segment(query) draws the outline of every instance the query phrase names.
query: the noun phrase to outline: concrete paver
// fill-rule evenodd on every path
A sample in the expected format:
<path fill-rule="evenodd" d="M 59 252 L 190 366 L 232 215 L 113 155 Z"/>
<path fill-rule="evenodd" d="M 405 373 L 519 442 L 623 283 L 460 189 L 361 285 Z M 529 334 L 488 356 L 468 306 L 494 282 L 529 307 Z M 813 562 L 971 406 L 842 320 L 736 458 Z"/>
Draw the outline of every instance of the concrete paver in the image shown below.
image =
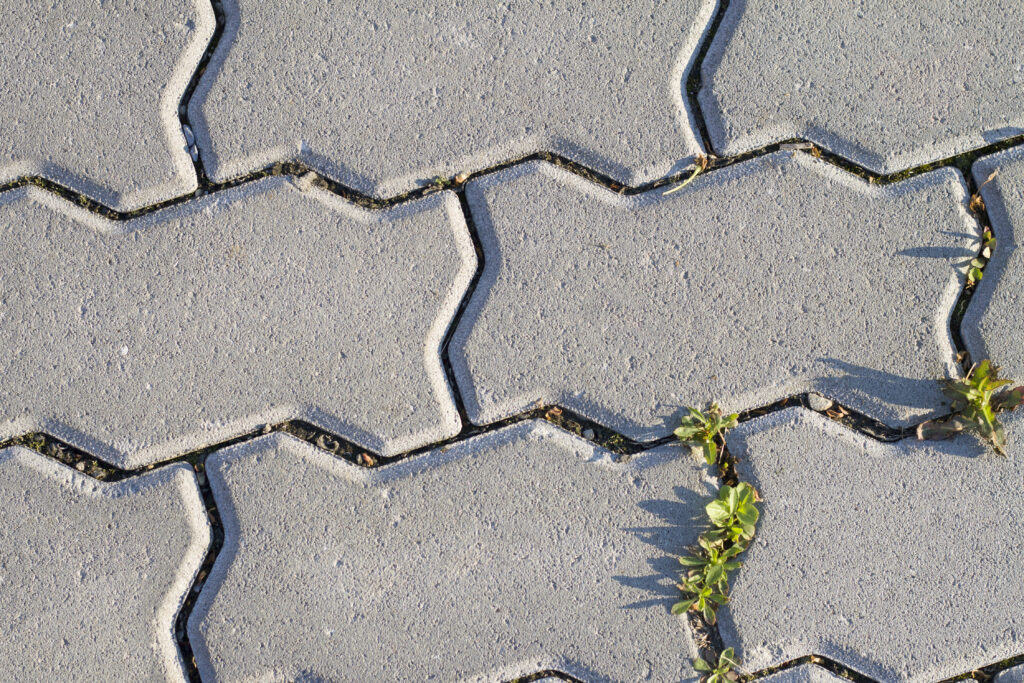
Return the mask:
<path fill-rule="evenodd" d="M 982 187 L 981 191 L 997 242 L 992 258 L 986 269 L 964 318 L 962 332 L 966 346 L 975 359 L 989 358 L 1002 368 L 1004 376 L 1024 380 L 1024 272 L 1024 255 L 1017 249 L 1024 237 L 1024 151 L 1018 148 L 979 160 L 973 165 L 972 172 L 980 186 L 997 170 L 998 175 Z"/>
<path fill-rule="evenodd" d="M 228 27 L 189 106 L 203 158 L 212 178 L 225 179 L 281 160 L 300 159 L 351 188 L 380 198 L 400 194 L 437 175 L 452 176 L 541 151 L 556 152 L 629 184 L 649 181 L 680 167 L 699 150 L 683 100 L 683 73 L 713 13 L 713 0 L 638 0 L 625 4 L 613 1 L 496 3 L 474 0 L 415 5 L 371 4 L 352 12 L 326 0 L 266 3 L 259 0 L 229 0 L 224 3 Z"/>
<path fill-rule="evenodd" d="M 768 0 L 732 0 L 702 64 L 702 85 L 699 101 L 716 154 L 733 155 L 793 137 L 805 138 L 876 172 L 886 173 L 934 161 L 1024 132 L 1024 39 L 1017 0 L 995 0 L 979 5 L 968 0 L 897 0 L 869 3 L 815 1 L 779 3 Z"/>
<path fill-rule="evenodd" d="M 1004 420 L 1010 445 L 1006 459 L 994 455 L 969 435 L 946 442 L 903 441 L 889 445 L 867 439 L 808 410 L 789 409 L 745 424 L 729 435 L 729 449 L 740 459 L 739 476 L 756 486 L 764 500 L 757 534 L 734 583 L 730 602 L 719 615 L 723 642 L 735 646 L 747 669 L 762 668 L 810 654 L 821 654 L 879 680 L 934 681 L 1024 653 L 1024 541 L 1018 533 L 1024 498 L 1024 414 L 1012 414 Z"/>
<path fill-rule="evenodd" d="M 461 427 L 438 358 L 441 339 L 475 268 L 475 254 L 454 194 L 440 193 L 386 212 L 365 212 L 324 191 L 280 178 L 267 178 L 125 223 L 108 223 L 40 190 L 22 190 L 0 198 L 0 224 L 6 255 L 0 265 L 0 373 L 6 380 L 0 399 L 1 432 L 16 434 L 39 429 L 61 437 L 125 468 L 155 462 L 283 419 L 302 418 L 386 455 L 452 436 Z"/>
<path fill-rule="evenodd" d="M 995 678 L 995 683 L 1024 683 L 1024 665 L 1020 665 L 999 673 Z"/>
<path fill-rule="evenodd" d="M 46 5 L 26 0 L 2 0 L 0 8 L 5 20 L 0 25 L 0 176 L 0 184 L 27 175 L 42 175 L 119 210 L 131 210 L 195 190 L 196 178 L 178 117 L 178 105 L 214 30 L 215 16 L 207 0 L 67 0 Z"/>
<path fill-rule="evenodd" d="M 566 406 L 638 440 L 669 434 L 685 406 L 719 400 L 726 409 L 752 408 L 809 389 L 892 424 L 909 424 L 933 413 L 945 403 L 933 379 L 955 371 L 947 320 L 963 280 L 959 268 L 977 252 L 976 224 L 963 207 L 965 192 L 960 176 L 952 170 L 935 171 L 891 186 L 875 187 L 810 156 L 781 152 L 703 175 L 681 191 L 665 197 L 660 189 L 632 197 L 620 196 L 543 162 L 521 165 L 471 182 L 466 194 L 484 249 L 485 270 L 451 343 L 452 364 L 472 421 L 482 424 L 516 413 L 539 401 Z"/>
<path fill-rule="evenodd" d="M 173 465 L 111 485 L 99 482 L 23 447 L 0 449 L 0 615 L 3 646 L 0 658 L 0 680 L 54 680 L 184 680 L 182 664 L 172 632 L 174 619 L 208 548 L 209 528 L 194 476 L 186 465 Z"/>
<path fill-rule="evenodd" d="M 212 679 L 254 679 L 269 676 L 361 680 L 443 679 L 504 680 L 550 667 L 591 680 L 692 680 L 685 622 L 668 611 L 678 596 L 676 555 L 697 539 L 696 523 L 708 494 L 701 467 L 674 447 L 644 454 L 624 464 L 612 463 L 607 452 L 541 421 L 529 421 L 376 470 L 363 470 L 285 435 L 273 435 L 214 454 L 207 470 L 226 529 L 226 542 L 188 623 L 201 674 Z"/>

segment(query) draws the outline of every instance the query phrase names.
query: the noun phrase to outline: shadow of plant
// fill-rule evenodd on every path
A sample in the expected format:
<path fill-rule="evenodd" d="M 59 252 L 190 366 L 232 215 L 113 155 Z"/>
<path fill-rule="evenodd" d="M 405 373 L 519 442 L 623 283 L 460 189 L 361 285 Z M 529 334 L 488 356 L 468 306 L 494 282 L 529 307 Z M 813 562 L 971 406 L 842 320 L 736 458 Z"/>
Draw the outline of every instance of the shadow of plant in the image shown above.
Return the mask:
<path fill-rule="evenodd" d="M 686 547 L 695 543 L 698 533 L 706 525 L 703 507 L 708 499 L 682 486 L 673 488 L 677 500 L 650 500 L 641 502 L 639 506 L 663 524 L 622 529 L 657 550 L 659 554 L 646 560 L 652 573 L 642 576 L 613 576 L 614 580 L 620 584 L 643 592 L 650 598 L 622 605 L 620 609 L 646 609 L 660 606 L 667 614 L 673 604 L 678 601 L 680 593 L 678 586 L 681 566 L 677 558 L 684 553 Z"/>

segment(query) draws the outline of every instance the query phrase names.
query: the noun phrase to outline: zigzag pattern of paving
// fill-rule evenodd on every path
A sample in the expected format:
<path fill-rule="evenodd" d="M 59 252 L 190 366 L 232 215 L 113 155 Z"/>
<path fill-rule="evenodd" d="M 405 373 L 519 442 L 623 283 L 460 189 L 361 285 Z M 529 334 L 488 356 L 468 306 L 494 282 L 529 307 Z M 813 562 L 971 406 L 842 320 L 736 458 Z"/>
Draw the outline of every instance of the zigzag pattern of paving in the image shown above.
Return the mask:
<path fill-rule="evenodd" d="M 471 420 L 482 424 L 519 412 L 537 401 L 568 406 L 637 440 L 669 434 L 686 406 L 719 399 L 727 409 L 747 409 L 811 389 L 891 424 L 909 424 L 939 410 L 943 399 L 933 378 L 956 371 L 947 321 L 962 281 L 957 269 L 976 253 L 976 225 L 963 209 L 965 194 L 959 175 L 946 169 L 886 187 L 872 186 L 813 158 L 781 152 L 710 173 L 669 197 L 657 190 L 627 198 L 601 189 L 568 172 L 542 164 L 520 165 L 468 184 L 468 202 L 482 243 L 486 267 L 454 338 L 453 362 Z"/>
<path fill-rule="evenodd" d="M 387 455 L 457 434 L 460 424 L 437 356 L 441 338 L 475 267 L 475 256 L 454 195 L 441 193 L 383 213 L 369 213 L 319 189 L 269 178 L 130 221 L 115 223 L 86 214 L 38 189 L 9 193 L 0 206 L 0 220 L 9 257 L 0 266 L 5 283 L 0 314 L 0 369 L 9 385 L 0 397 L 8 434 L 44 429 L 126 468 L 147 464 L 248 431 L 264 423 L 299 417 Z"/>
<path fill-rule="evenodd" d="M 437 5 L 376 7 L 373 11 L 340 12 L 327 0 L 267 3 L 260 0 L 227 0 L 227 31 L 191 103 L 191 115 L 212 179 L 223 180 L 281 160 L 301 159 L 349 187 L 378 198 L 410 190 L 431 177 L 475 170 L 538 151 L 557 152 L 626 183 L 646 182 L 674 170 L 699 151 L 683 100 L 682 74 L 709 20 L 713 4 L 707 0 L 638 0 L 624 4 L 603 0 L 581 12 L 581 5 L 535 1 L 501 4 L 479 0 Z M 268 44 L 267 37 L 287 25 L 291 40 Z"/>
<path fill-rule="evenodd" d="M 1009 458 L 983 455 L 969 436 L 938 444 L 880 443 L 948 410 L 935 382 L 986 356 L 1024 380 L 1016 233 L 1024 212 L 1021 106 L 1021 34 L 1014 7 L 1002 0 L 979 7 L 952 0 L 870 6 L 771 5 L 757 0 L 487 4 L 473 0 L 423 6 L 207 0 L 74 2 L 47 7 L 0 0 L 8 18 L 0 32 L 0 378 L 0 634 L 0 679 L 378 680 L 572 675 L 584 680 L 695 680 L 692 658 L 735 646 L 747 669 L 765 680 L 926 680 L 955 675 L 1010 683 L 1024 671 L 1021 419 L 1009 417 Z M 714 400 L 745 413 L 730 446 L 764 498 L 761 525 L 716 628 L 670 614 L 680 570 L 676 557 L 696 538 L 714 479 L 668 436 L 684 407 Z M 998 243 L 978 287 L 964 276 L 989 221 Z M 705 173 L 689 178 L 697 154 Z"/>

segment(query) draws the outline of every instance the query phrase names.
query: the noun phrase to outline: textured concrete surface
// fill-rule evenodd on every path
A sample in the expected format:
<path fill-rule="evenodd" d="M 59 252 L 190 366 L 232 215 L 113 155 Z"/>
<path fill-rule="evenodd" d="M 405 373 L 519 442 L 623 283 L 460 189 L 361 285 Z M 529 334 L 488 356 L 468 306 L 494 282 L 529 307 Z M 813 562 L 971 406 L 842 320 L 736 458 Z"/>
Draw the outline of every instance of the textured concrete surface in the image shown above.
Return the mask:
<path fill-rule="evenodd" d="M 939 409 L 943 401 L 934 379 L 954 370 L 947 320 L 961 285 L 960 267 L 976 252 L 976 227 L 962 206 L 965 193 L 959 174 L 946 169 L 886 187 L 873 186 L 810 156 L 781 152 L 701 176 L 680 192 L 665 197 L 660 189 L 634 197 L 616 195 L 556 167 L 540 163 L 517 166 L 470 183 L 467 197 L 485 252 L 485 271 L 452 341 L 452 363 L 472 421 L 484 423 L 516 413 L 539 401 L 566 406 L 639 440 L 669 434 L 685 406 L 717 400 L 727 409 L 753 408 L 810 389 L 892 424 L 910 424 Z"/>
<path fill-rule="evenodd" d="M 299 158 L 351 188 L 381 197 L 403 193 L 438 175 L 451 176 L 540 151 L 559 153 L 627 183 L 641 183 L 679 168 L 699 150 L 683 100 L 683 73 L 710 19 L 714 0 L 652 0 L 551 3 L 534 0 L 500 5 L 482 0 L 463 0 L 418 6 L 377 4 L 349 12 L 326 0 L 266 3 L 259 0 L 226 0 L 227 30 L 189 107 L 203 157 L 213 179 L 224 179 L 282 160 Z"/>
<path fill-rule="evenodd" d="M 437 355 L 443 334 L 474 269 L 475 255 L 454 195 L 443 193 L 385 212 L 367 213 L 324 191 L 272 177 L 126 223 L 109 223 L 39 190 L 21 190 L 0 198 L 0 227 L 7 257 L 0 263 L 0 372 L 6 380 L 0 396 L 1 433 L 17 434 L 38 429 L 57 435 L 124 467 L 153 462 L 284 419 L 303 418 L 379 452 L 394 453 L 456 434 L 460 425 Z"/>
<path fill-rule="evenodd" d="M 209 544 L 209 529 L 195 479 L 187 465 L 172 465 L 120 483 L 106 485 L 22 447 L 0 449 L 0 622 L 3 646 L 0 656 L 0 679 L 11 681 L 184 680 L 181 660 L 172 632 L 175 617 Z"/>
<path fill-rule="evenodd" d="M 117 209 L 130 210 L 194 190 L 196 178 L 178 119 L 178 107 L 192 74 L 213 33 L 215 18 L 208 0 L 69 0 L 47 4 L 18 0 L 0 1 L 0 46 L 0 184 L 27 175 L 42 175 Z"/>
<path fill-rule="evenodd" d="M 757 680 L 763 683 L 835 683 L 845 680 L 822 667 L 812 664 L 804 664 L 790 668 Z"/>
<path fill-rule="evenodd" d="M 347 3 L 324 0 L 73 0 L 0 3 L 0 267 L 0 448 L 14 440 L 39 450 L 0 449 L 0 680 L 502 680 L 552 669 L 590 680 L 694 680 L 691 656 L 711 642 L 668 611 L 679 597 L 677 556 L 696 538 L 712 489 L 697 458 L 675 443 L 617 463 L 598 446 L 670 435 L 686 405 L 752 410 L 804 392 L 817 411 L 857 411 L 899 428 L 947 411 L 936 379 L 959 373 L 952 324 L 976 361 L 987 356 L 1024 381 L 1024 287 L 1017 245 L 1024 208 L 1024 30 L 1013 0 L 846 3 L 693 0 Z M 938 680 L 1024 655 L 1023 413 L 1009 421 L 1010 457 L 998 460 L 968 438 L 932 444 L 869 442 L 811 412 L 789 411 L 745 425 L 730 443 L 765 498 L 757 540 L 739 570 L 720 634 L 754 674 L 822 655 L 879 680 Z M 972 162 L 988 208 L 999 244 L 962 322 L 952 313 L 979 240 L 961 171 Z M 865 181 L 798 142 L 766 155 L 762 145 L 799 135 L 874 171 L 899 170 L 969 149 L 970 154 L 897 183 Z M 542 403 L 584 416 L 580 440 L 545 423 L 495 424 Z M 314 448 L 343 438 L 377 454 L 409 456 L 366 471 Z M 685 169 L 700 152 L 726 154 L 718 160 L 675 195 L 636 187 Z M 807 664 L 776 673 L 768 681 L 834 681 L 828 669 Z M 297 418 L 315 428 L 268 437 L 262 427 Z M 218 500 L 208 530 L 197 488 Z M 389 202 L 366 202 L 316 175 Z M 301 160 L 316 172 L 296 177 L 285 160 Z M 110 208 L 134 217 L 112 222 Z"/>
<path fill-rule="evenodd" d="M 995 683 L 1024 683 L 1024 665 L 1020 665 L 1004 671 L 995 677 Z"/>
<path fill-rule="evenodd" d="M 867 3 L 812 1 L 779 4 L 770 0 L 732 0 L 702 65 L 703 86 L 698 96 L 716 154 L 732 155 L 792 137 L 807 138 L 835 153 L 878 172 L 891 172 L 937 160 L 1024 132 L 1024 41 L 1018 0 L 995 0 L 980 4 L 964 0 L 900 0 Z"/>
<path fill-rule="evenodd" d="M 982 187 L 981 191 L 997 242 L 992 258 L 965 315 L 962 331 L 965 343 L 975 359 L 990 358 L 1002 368 L 1004 376 L 1024 381 L 1024 257 L 1017 248 L 1024 237 L 1024 153 L 1019 147 L 975 162 L 972 172 L 979 185 L 985 182 L 993 172 L 998 172 L 996 177 Z"/>
<path fill-rule="evenodd" d="M 869 440 L 810 411 L 789 409 L 742 425 L 728 437 L 730 450 L 740 458 L 739 475 L 757 487 L 764 500 L 757 536 L 734 583 L 730 604 L 721 612 L 721 632 L 726 643 L 735 646 L 747 669 L 763 668 L 816 652 L 879 680 L 935 681 L 1024 653 L 1024 541 L 1019 532 L 1024 501 L 1024 413 L 1004 418 L 1010 445 L 1006 459 L 994 455 L 969 435 L 945 442 L 902 441 L 891 445 Z"/>
<path fill-rule="evenodd" d="M 207 469 L 226 528 L 226 542 L 188 624 L 201 674 L 212 679 L 298 678 L 363 680 L 460 679 L 505 680 L 551 667 L 591 680 L 678 680 L 692 677 L 684 621 L 668 612 L 678 595 L 676 554 L 697 539 L 695 525 L 709 491 L 697 464 L 674 447 L 646 454 L 624 464 L 614 464 L 607 453 L 544 422 L 526 422 L 377 470 L 363 470 L 286 436 L 273 435 L 217 453 Z"/>

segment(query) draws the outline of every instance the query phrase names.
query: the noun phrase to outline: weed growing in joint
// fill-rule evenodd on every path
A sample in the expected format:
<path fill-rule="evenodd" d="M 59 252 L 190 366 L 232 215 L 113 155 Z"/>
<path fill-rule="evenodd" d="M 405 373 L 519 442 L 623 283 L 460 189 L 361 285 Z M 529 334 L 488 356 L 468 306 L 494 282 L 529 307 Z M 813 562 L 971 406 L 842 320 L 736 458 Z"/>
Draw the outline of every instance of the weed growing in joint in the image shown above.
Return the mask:
<path fill-rule="evenodd" d="M 719 656 L 717 664 L 713 665 L 699 657 L 694 660 L 694 667 L 697 671 L 706 672 L 706 679 L 707 683 L 723 683 L 737 681 L 739 676 L 734 669 L 739 669 L 739 664 L 735 658 L 733 648 L 726 648 Z"/>
<path fill-rule="evenodd" d="M 679 562 L 688 569 L 679 586 L 685 597 L 673 605 L 671 612 L 678 615 L 692 609 L 700 613 L 709 624 L 714 624 L 717 607 L 728 602 L 728 574 L 742 565 L 735 558 L 747 548 L 754 535 L 759 513 L 756 506 L 757 493 L 749 484 L 741 482 L 735 486 L 724 485 L 720 488 L 717 498 L 704 508 L 712 527 L 698 538 L 699 550 L 692 555 L 680 557 Z"/>
<path fill-rule="evenodd" d="M 980 282 L 983 276 L 982 269 L 988 262 L 996 245 L 996 240 L 990 228 L 985 228 L 982 237 L 982 248 L 980 256 L 974 258 L 970 261 L 967 274 L 967 282 L 969 286 L 973 286 Z"/>
<path fill-rule="evenodd" d="M 952 416 L 946 419 L 926 421 L 917 427 L 917 439 L 943 439 L 950 438 L 964 431 L 972 431 L 991 444 L 996 453 L 1004 454 L 1006 439 L 1003 428 L 996 417 L 998 413 L 1010 411 L 1024 403 L 1024 386 L 1006 388 L 1013 381 L 999 378 L 997 367 L 992 365 L 989 360 L 985 360 L 972 367 L 963 379 L 942 380 L 944 394 L 951 399 Z"/>
<path fill-rule="evenodd" d="M 692 408 L 687 408 L 689 414 L 683 417 L 680 426 L 673 432 L 680 440 L 694 448 L 700 448 L 708 465 L 713 465 L 717 463 L 720 447 L 724 447 L 724 432 L 736 426 L 738 422 L 738 414 L 723 415 L 717 403 L 712 403 L 707 412 L 702 412 Z"/>

